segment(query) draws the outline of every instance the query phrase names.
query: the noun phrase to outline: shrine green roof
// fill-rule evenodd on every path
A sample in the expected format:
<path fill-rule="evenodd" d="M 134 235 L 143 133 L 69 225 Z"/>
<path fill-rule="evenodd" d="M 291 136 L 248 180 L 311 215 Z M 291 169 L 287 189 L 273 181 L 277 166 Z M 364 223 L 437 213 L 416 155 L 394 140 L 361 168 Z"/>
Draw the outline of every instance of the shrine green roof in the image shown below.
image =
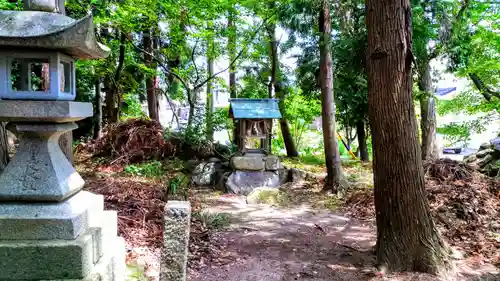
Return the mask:
<path fill-rule="evenodd" d="M 231 118 L 238 119 L 278 119 L 282 118 L 278 105 L 279 101 L 278 99 L 261 99 L 239 98 L 234 99 L 230 99 L 230 111 L 229 113 Z"/>

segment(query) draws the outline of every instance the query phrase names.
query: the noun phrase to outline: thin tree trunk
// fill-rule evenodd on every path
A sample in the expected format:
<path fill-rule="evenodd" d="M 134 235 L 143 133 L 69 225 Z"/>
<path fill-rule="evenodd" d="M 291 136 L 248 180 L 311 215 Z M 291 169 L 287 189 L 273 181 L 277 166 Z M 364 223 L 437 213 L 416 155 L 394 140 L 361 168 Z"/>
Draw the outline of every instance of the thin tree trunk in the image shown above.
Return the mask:
<path fill-rule="evenodd" d="M 282 114 L 285 114 L 285 92 L 281 85 L 281 81 L 279 64 L 278 49 L 278 45 L 275 32 L 276 26 L 275 24 L 269 24 L 267 29 L 270 42 L 271 73 L 271 80 L 269 92 L 270 98 L 272 98 L 272 90 L 273 86 L 275 95 L 279 100 L 279 108 Z M 279 120 L 281 131 L 288 157 L 298 157 L 298 152 L 295 145 L 288 122 L 285 118 Z"/>
<path fill-rule="evenodd" d="M 107 93 L 106 98 L 106 106 L 107 106 L 109 122 L 112 123 L 119 123 L 120 109 L 121 98 L 120 95 L 119 82 L 123 68 L 124 64 L 125 52 L 125 46 L 126 34 L 120 31 L 120 42 L 118 62 L 113 79 L 110 84 L 111 87 Z"/>
<path fill-rule="evenodd" d="M 427 65 L 422 70 L 422 72 L 419 78 L 419 88 L 424 94 L 420 96 L 421 119 L 422 147 L 422 160 L 433 160 L 439 158 L 439 150 L 437 145 L 436 134 L 437 131 L 436 110 L 435 100 L 433 96 L 433 92 L 431 74 L 431 66 L 427 61 Z"/>
<path fill-rule="evenodd" d="M 95 105 L 96 109 L 94 119 L 95 117 L 94 124 L 94 133 L 93 138 L 96 139 L 100 138 L 102 135 L 102 106 L 101 87 L 100 78 L 99 76 L 96 80 L 95 85 Z"/>
<path fill-rule="evenodd" d="M 4 170 L 7 165 L 9 161 L 8 146 L 8 140 L 7 131 L 5 128 L 5 123 L 1 122 L 0 123 L 0 173 Z"/>
<path fill-rule="evenodd" d="M 147 96 L 148 112 L 151 120 L 159 121 L 159 113 L 158 102 L 156 93 L 155 88 L 155 76 L 149 76 L 146 78 Z M 156 69 L 156 65 L 153 63 L 153 59 L 151 55 L 154 51 L 153 42 L 153 31 L 150 29 L 148 29 L 143 32 L 143 46 L 146 52 L 144 52 L 144 64 L 150 68 Z"/>
<path fill-rule="evenodd" d="M 420 148 L 417 136 L 417 127 L 412 98 L 412 59 L 411 8 L 409 0 L 389 0 L 382 2 L 374 0 L 367 0 L 368 58 L 368 73 L 369 113 L 373 143 L 374 158 L 373 165 L 374 172 L 376 220 L 377 224 L 377 243 L 376 248 L 378 268 L 382 271 L 417 271 L 437 273 L 446 259 L 446 249 L 431 217 L 429 205 L 425 195 L 424 178 Z"/>
<path fill-rule="evenodd" d="M 369 160 L 369 156 L 367 144 L 366 139 L 365 122 L 361 120 L 356 123 L 356 128 L 358 141 L 359 147 L 360 157 L 361 161 L 366 162 L 370 161 Z"/>
<path fill-rule="evenodd" d="M 228 39 L 229 61 L 234 61 L 237 55 L 236 48 L 236 26 L 234 22 L 235 18 L 234 12 L 230 11 L 228 14 L 228 21 L 227 26 L 229 33 Z M 236 85 L 236 64 L 231 64 L 229 70 L 229 84 L 230 98 L 237 98 Z M 236 122 L 233 122 L 233 143 L 238 146 L 239 138 L 239 127 Z"/>
<path fill-rule="evenodd" d="M 206 89 L 207 90 L 206 99 L 206 126 L 207 140 L 212 141 L 214 140 L 214 135 L 213 124 L 212 120 L 214 108 L 213 97 L 212 81 L 208 81 Z M 214 74 L 214 62 L 212 56 L 213 56 L 212 51 L 213 42 L 208 42 L 207 59 L 207 76 L 210 77 Z"/>
<path fill-rule="evenodd" d="M 322 123 L 324 139 L 325 155 L 325 162 L 327 170 L 327 176 L 325 182 L 324 190 L 331 190 L 337 193 L 341 191 L 343 187 L 342 178 L 342 171 L 341 167 L 338 143 L 336 132 L 335 116 L 336 110 L 333 91 L 333 79 L 332 58 L 330 48 L 331 26 L 329 0 L 322 0 L 322 8 L 319 17 L 319 21 L 320 41 L 319 45 L 320 53 L 320 80 L 322 104 Z"/>

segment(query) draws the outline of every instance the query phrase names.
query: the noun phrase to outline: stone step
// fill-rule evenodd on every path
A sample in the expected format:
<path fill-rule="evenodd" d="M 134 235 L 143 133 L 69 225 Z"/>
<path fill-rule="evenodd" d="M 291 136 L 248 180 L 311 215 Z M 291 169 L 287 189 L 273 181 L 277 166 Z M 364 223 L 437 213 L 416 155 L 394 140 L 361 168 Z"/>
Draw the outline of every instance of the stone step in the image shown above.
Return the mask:
<path fill-rule="evenodd" d="M 90 220 L 88 230 L 74 240 L 6 240 L 0 241 L 0 280 L 34 279 L 38 280 L 43 279 L 72 279 L 95 280 L 116 280 L 110 279 L 88 279 L 92 273 L 94 266 L 104 263 L 108 264 L 111 256 L 124 259 L 124 246 L 117 241 L 117 216 L 115 211 L 105 211 L 100 214 L 99 219 Z M 119 260 L 117 266 L 122 266 Z M 99 275 L 103 270 L 98 270 Z"/>
<path fill-rule="evenodd" d="M 90 216 L 94 216 L 99 217 L 103 211 L 104 205 L 104 200 L 102 195 L 98 195 L 88 192 L 80 192 L 62 202 L 53 203 L 31 202 L 13 202 L 9 203 L 5 202 L 0 203 L 0 240 L 53 240 L 57 239 L 70 240 L 74 239 L 87 230 L 89 226 Z"/>

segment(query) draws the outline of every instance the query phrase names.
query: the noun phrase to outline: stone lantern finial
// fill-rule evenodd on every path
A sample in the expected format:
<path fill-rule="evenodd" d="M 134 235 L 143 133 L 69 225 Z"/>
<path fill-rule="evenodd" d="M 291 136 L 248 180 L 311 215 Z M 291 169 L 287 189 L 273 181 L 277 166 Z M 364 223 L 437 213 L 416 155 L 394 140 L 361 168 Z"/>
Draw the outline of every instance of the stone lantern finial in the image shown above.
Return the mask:
<path fill-rule="evenodd" d="M 40 11 L 45 12 L 58 13 L 64 15 L 65 15 L 65 10 L 64 3 L 65 5 L 65 0 L 25 0 L 24 3 L 24 10 L 29 11 Z"/>

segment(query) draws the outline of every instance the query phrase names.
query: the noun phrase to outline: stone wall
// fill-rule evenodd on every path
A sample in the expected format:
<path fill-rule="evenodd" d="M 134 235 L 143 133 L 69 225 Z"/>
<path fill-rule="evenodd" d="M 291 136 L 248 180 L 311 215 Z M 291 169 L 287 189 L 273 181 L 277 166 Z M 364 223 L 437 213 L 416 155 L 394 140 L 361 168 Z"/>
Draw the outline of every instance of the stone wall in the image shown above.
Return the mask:
<path fill-rule="evenodd" d="M 499 137 L 481 145 L 479 151 L 476 153 L 468 156 L 464 158 L 464 161 L 482 173 L 492 177 L 496 177 L 500 179 L 500 137 Z"/>

